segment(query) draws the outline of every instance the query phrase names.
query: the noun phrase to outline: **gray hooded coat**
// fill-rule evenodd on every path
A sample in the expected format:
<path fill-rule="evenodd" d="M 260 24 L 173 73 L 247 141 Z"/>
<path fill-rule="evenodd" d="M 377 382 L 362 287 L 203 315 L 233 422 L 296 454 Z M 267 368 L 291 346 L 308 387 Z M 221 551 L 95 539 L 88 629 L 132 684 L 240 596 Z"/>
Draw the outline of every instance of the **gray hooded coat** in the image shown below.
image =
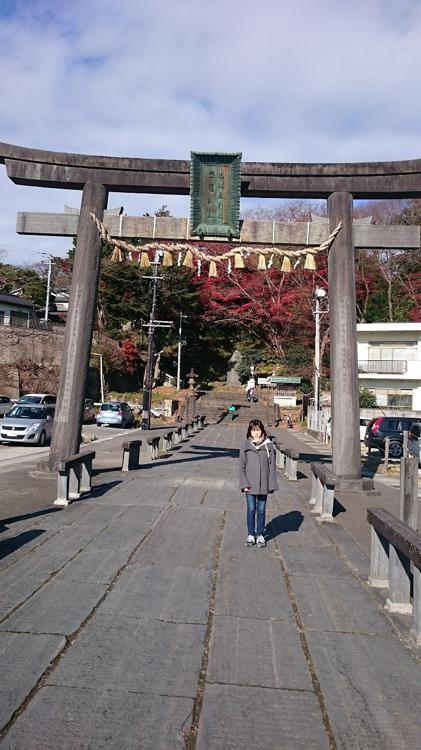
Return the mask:
<path fill-rule="evenodd" d="M 250 486 L 249 494 L 262 495 L 266 495 L 278 489 L 275 447 L 271 440 L 267 438 L 260 445 L 256 446 L 249 439 L 245 439 L 240 449 L 239 466 L 239 484 L 241 491 Z"/>

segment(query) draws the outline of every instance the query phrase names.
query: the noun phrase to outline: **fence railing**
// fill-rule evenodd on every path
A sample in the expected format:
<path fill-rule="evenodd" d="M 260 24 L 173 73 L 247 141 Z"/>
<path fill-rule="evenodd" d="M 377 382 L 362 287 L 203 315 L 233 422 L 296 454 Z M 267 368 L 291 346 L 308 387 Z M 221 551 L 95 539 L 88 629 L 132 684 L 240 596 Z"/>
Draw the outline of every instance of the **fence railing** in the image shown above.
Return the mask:
<path fill-rule="evenodd" d="M 363 360 L 358 362 L 358 372 L 363 373 L 390 374 L 401 374 L 407 371 L 407 360 Z"/>
<path fill-rule="evenodd" d="M 40 330 L 50 330 L 57 324 L 52 322 L 37 318 L 29 318 L 22 316 L 15 316 L 9 320 L 10 319 L 5 319 L 0 315 L 0 327 L 11 328 L 26 328 Z"/>

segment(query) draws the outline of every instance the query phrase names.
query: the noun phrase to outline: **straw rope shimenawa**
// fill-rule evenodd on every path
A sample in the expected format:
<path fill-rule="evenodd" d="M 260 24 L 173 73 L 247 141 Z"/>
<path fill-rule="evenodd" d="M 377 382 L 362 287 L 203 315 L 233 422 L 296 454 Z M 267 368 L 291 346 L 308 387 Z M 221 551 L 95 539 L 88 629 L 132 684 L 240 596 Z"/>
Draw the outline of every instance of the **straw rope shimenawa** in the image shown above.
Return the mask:
<path fill-rule="evenodd" d="M 91 211 L 90 215 L 96 226 L 103 242 L 114 246 L 115 250 L 112 255 L 112 260 L 119 262 L 123 261 L 122 250 L 128 253 L 139 253 L 144 266 L 149 265 L 148 250 L 164 249 L 163 267 L 173 265 L 172 253 L 186 253 L 182 266 L 194 268 L 194 259 L 208 262 L 210 267 L 209 276 L 217 276 L 217 264 L 234 258 L 234 268 L 244 268 L 244 256 L 251 254 L 259 255 L 258 270 L 265 270 L 273 264 L 269 261 L 267 265 L 265 256 L 277 257 L 283 260 L 281 270 L 288 273 L 291 269 L 290 258 L 299 259 L 306 255 L 304 268 L 311 270 L 316 268 L 314 256 L 319 253 L 329 249 L 334 239 L 342 227 L 341 221 L 331 233 L 325 242 L 316 247 L 293 250 L 284 250 L 274 245 L 269 247 L 257 247 L 249 245 L 239 245 L 219 255 L 212 255 L 196 246 L 185 242 L 181 243 L 152 242 L 140 246 L 136 246 L 123 240 L 111 237 L 103 223 Z"/>

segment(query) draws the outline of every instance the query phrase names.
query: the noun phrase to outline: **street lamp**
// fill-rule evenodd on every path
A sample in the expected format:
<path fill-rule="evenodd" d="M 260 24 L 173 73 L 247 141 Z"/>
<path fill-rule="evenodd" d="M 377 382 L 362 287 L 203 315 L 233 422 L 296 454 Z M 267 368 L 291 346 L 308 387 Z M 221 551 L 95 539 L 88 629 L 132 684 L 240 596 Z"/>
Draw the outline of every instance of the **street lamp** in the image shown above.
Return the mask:
<path fill-rule="evenodd" d="M 100 380 L 101 398 L 101 402 L 105 402 L 104 391 L 104 387 L 103 366 L 103 355 L 99 353 L 92 353 L 91 356 L 98 356 L 100 359 Z"/>
<path fill-rule="evenodd" d="M 313 311 L 315 318 L 315 345 L 314 368 L 314 407 L 318 418 L 320 403 L 320 316 L 328 312 L 327 299 L 327 293 L 325 289 L 321 288 L 316 288 L 313 296 L 315 305 Z"/>

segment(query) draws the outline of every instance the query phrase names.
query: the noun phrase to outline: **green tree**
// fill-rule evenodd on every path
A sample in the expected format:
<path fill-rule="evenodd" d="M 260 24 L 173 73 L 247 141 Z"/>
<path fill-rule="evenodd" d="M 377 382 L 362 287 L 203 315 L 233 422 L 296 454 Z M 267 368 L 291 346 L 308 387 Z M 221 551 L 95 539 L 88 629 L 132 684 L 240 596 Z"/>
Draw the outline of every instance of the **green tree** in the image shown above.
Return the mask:
<path fill-rule="evenodd" d="M 46 293 L 46 280 L 42 278 L 36 270 L 28 267 L 15 266 L 10 264 L 4 264 L 0 263 L 0 290 L 6 293 L 10 293 L 17 289 L 22 289 L 22 293 L 23 297 L 32 301 L 38 307 L 42 307 L 45 305 Z"/>
<path fill-rule="evenodd" d="M 359 394 L 359 404 L 360 408 L 373 408 L 377 405 L 375 393 L 366 387 L 361 387 Z"/>

